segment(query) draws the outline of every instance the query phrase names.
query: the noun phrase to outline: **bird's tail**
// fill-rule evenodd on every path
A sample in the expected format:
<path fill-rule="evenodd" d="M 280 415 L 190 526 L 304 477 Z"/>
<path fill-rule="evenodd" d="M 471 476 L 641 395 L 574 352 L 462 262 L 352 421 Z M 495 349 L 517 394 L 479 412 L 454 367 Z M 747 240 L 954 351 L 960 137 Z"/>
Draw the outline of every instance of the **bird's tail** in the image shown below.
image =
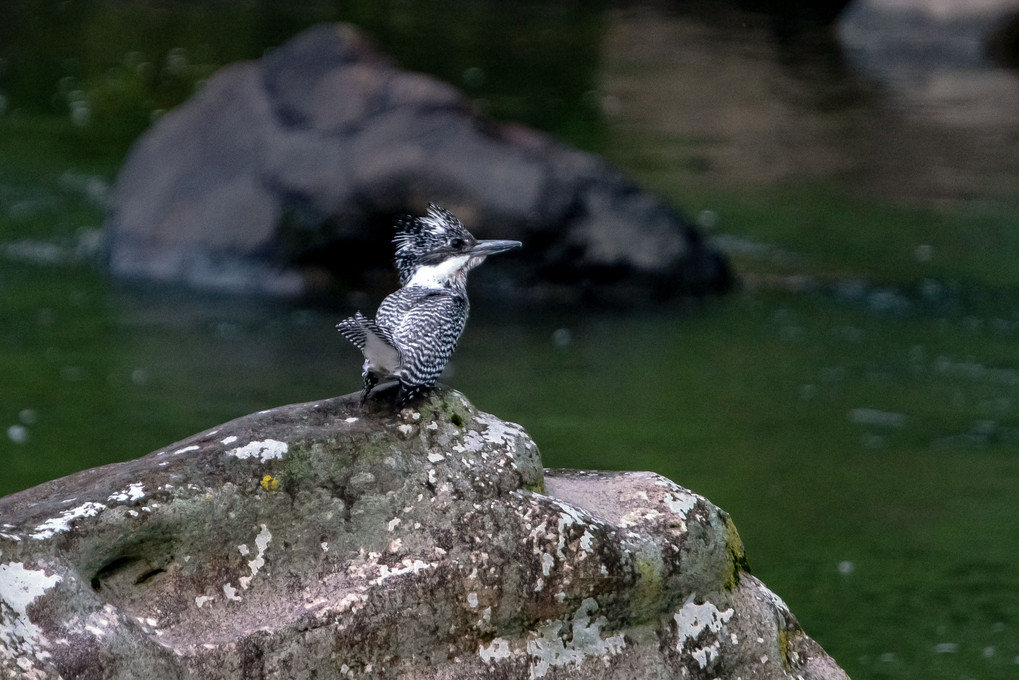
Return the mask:
<path fill-rule="evenodd" d="M 379 366 L 395 367 L 400 365 L 400 352 L 390 333 L 385 329 L 381 328 L 376 322 L 363 316 L 360 312 L 356 312 L 354 316 L 341 321 L 336 327 L 339 332 L 365 355 L 366 359 Z"/>
<path fill-rule="evenodd" d="M 372 323 L 365 317 L 360 312 L 356 312 L 354 316 L 345 319 L 336 325 L 337 330 L 349 341 L 363 353 L 367 343 L 367 324 Z"/>

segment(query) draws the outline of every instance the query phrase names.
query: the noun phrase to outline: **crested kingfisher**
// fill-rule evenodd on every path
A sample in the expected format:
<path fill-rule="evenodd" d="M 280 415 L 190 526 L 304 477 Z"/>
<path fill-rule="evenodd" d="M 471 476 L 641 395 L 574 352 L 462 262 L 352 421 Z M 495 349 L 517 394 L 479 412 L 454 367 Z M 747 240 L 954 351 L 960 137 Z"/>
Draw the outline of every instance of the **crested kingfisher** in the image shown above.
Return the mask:
<path fill-rule="evenodd" d="M 395 264 L 401 287 L 382 301 L 374 320 L 366 318 L 359 312 L 336 325 L 339 332 L 364 354 L 362 405 L 379 381 L 394 378 L 400 382 L 395 405 L 400 408 L 432 387 L 442 372 L 454 350 L 467 320 L 469 308 L 466 286 L 467 274 L 490 255 L 521 246 L 520 241 L 502 240 L 477 240 L 451 212 L 430 203 L 427 214 L 421 217 L 407 216 L 397 221 Z"/>

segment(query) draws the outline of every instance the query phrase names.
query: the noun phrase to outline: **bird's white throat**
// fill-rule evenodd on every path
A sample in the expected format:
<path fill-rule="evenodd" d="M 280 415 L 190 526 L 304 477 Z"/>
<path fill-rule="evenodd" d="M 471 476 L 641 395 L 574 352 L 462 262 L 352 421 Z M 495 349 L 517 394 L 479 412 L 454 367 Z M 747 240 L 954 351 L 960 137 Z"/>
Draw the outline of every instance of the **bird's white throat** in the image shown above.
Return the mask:
<path fill-rule="evenodd" d="M 463 255 L 449 258 L 435 265 L 425 265 L 418 267 L 406 285 L 437 289 L 445 288 L 448 283 L 465 264 L 470 259 L 470 255 Z"/>

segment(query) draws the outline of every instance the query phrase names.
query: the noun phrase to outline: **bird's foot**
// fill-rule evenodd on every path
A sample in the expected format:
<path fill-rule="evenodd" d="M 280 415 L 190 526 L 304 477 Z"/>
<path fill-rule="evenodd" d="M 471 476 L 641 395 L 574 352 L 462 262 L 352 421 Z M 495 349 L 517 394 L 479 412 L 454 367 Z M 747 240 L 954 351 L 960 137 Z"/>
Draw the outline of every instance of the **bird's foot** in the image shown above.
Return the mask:
<path fill-rule="evenodd" d="M 378 379 L 376 375 L 370 372 L 365 372 L 363 375 L 363 388 L 361 398 L 361 405 L 364 406 L 372 390 L 378 384 Z"/>
<path fill-rule="evenodd" d="M 394 403 L 397 410 L 401 410 L 411 402 L 419 398 L 430 390 L 431 385 L 417 385 L 406 383 L 401 381 L 399 390 Z"/>

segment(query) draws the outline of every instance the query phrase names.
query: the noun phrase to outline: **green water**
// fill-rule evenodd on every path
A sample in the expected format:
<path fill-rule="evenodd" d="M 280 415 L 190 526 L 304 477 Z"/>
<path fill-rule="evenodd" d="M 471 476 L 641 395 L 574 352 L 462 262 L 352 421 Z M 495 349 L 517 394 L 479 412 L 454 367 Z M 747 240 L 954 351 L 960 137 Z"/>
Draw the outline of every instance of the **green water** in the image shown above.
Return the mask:
<path fill-rule="evenodd" d="M 559 76 L 507 85 L 491 74 L 478 96 L 502 112 L 528 107 L 532 122 L 602 149 L 647 185 L 695 213 L 712 210 L 716 236 L 728 244 L 745 287 L 726 298 L 627 311 L 508 303 L 487 287 L 484 267 L 473 275 L 474 313 L 446 380 L 484 410 L 523 424 L 538 443 L 547 467 L 655 470 L 704 495 L 733 514 L 755 573 L 786 600 L 810 633 L 856 678 L 1013 678 L 1019 668 L 1019 356 L 1015 350 L 1019 327 L 1019 217 L 1014 205 L 991 201 L 907 202 L 876 198 L 843 181 L 792 181 L 741 186 L 713 181 L 677 158 L 689 145 L 591 114 L 588 92 L 598 63 L 590 46 L 604 28 L 601 14 L 566 14 L 556 30 L 575 22 L 581 30 L 557 41 L 577 46 L 561 107 L 526 106 L 545 99 Z M 102 114 L 117 122 L 112 132 L 75 124 L 59 99 L 61 70 L 78 68 L 64 56 L 38 65 L 50 85 L 38 85 L 55 109 L 35 108 L 5 80 L 10 103 L 0 128 L 0 495 L 99 464 L 133 458 L 233 417 L 274 406 L 356 391 L 360 360 L 331 327 L 351 309 L 217 296 L 112 282 L 92 260 L 106 182 L 111 182 L 139 110 L 171 96 L 172 82 L 153 81 Z M 196 81 L 215 59 L 204 23 L 180 19 L 163 39 L 151 29 L 153 64 L 183 44 Z M 481 14 L 450 43 L 472 59 L 416 58 L 455 81 L 484 45 Z M 220 48 L 231 58 L 255 55 L 302 22 L 294 18 L 266 37 L 235 27 Z M 390 41 L 450 18 L 397 13 L 364 20 Z M 101 94 L 113 87 L 129 46 L 104 46 L 118 65 L 69 74 Z M 123 15 L 96 12 L 76 19 L 88 35 L 125 33 Z M 77 35 L 69 24 L 48 49 L 58 52 Z M 133 3 L 95 2 L 84 6 L 129 11 Z M 493 46 L 483 73 L 498 73 L 499 55 Z M 199 4 L 181 3 L 182 12 L 210 12 Z"/>
<path fill-rule="evenodd" d="M 495 300 L 481 298 L 447 380 L 483 409 L 524 425 L 539 444 L 546 466 L 655 470 L 711 498 L 734 515 L 755 573 L 785 598 L 804 625 L 855 677 L 1011 678 L 1019 650 L 1019 593 L 1014 589 L 1019 432 L 1013 372 L 1019 368 L 1006 363 L 1015 332 L 975 327 L 965 319 L 885 316 L 814 293 L 743 292 L 692 310 L 661 309 L 627 314 L 511 308 L 495 312 Z M 131 458 L 236 416 L 288 402 L 312 400 L 358 389 L 358 358 L 331 329 L 342 312 L 293 305 L 119 288 L 89 269 L 6 265 L 1 278 L 4 294 L 2 425 L 14 424 L 28 408 L 27 442 L 0 441 L 4 467 L 0 492 L 8 492 L 93 465 Z M 865 408 L 903 416 L 888 424 L 853 415 Z M 957 644 L 955 653 L 934 653 L 938 644 Z"/>

